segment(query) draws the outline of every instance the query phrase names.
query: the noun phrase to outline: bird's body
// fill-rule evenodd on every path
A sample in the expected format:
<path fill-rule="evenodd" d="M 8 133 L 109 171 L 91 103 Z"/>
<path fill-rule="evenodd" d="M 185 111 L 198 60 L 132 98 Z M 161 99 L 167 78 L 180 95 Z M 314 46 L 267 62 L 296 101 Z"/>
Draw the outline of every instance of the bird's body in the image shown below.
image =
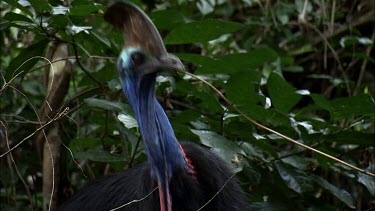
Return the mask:
<path fill-rule="evenodd" d="M 108 8 L 105 19 L 124 32 L 125 46 L 118 59 L 117 68 L 120 78 L 121 84 L 130 105 L 133 109 L 138 122 L 148 160 L 147 164 L 104 178 L 92 183 L 86 187 L 61 207 L 61 210 L 106 210 L 116 208 L 135 200 L 140 200 L 125 206 L 123 210 L 159 210 L 163 211 L 182 210 L 197 210 L 204 206 L 204 210 L 245 210 L 246 204 L 246 199 L 236 179 L 232 178 L 233 174 L 224 161 L 206 149 L 191 143 L 185 143 L 181 146 L 177 140 L 172 127 L 164 111 L 155 96 L 155 84 L 157 73 L 163 70 L 171 70 L 184 68 L 181 61 L 177 58 L 167 53 L 159 35 L 152 23 L 143 12 L 131 4 L 125 3 L 116 3 Z M 152 193 L 148 198 L 141 199 Z M 156 186 L 158 190 L 153 192 Z"/>
<path fill-rule="evenodd" d="M 170 187 L 172 198 L 172 210 L 175 211 L 183 210 L 188 211 L 192 210 L 196 211 L 212 198 L 214 199 L 201 210 L 223 211 L 242 210 L 246 210 L 246 200 L 235 178 L 231 179 L 232 173 L 225 163 L 218 157 L 206 149 L 192 143 L 182 143 L 182 147 L 187 155 L 191 160 L 196 170 L 197 178 L 189 176 L 182 171 L 176 171 L 173 175 L 170 183 Z M 85 187 L 69 201 L 60 208 L 62 210 L 77 210 L 81 211 L 108 210 L 116 208 L 135 200 L 143 199 L 132 203 L 122 208 L 122 210 L 145 211 L 160 210 L 159 193 L 157 190 L 144 199 L 143 198 L 149 194 L 157 187 L 157 183 L 152 179 L 149 165 L 145 163 L 143 165 L 115 174 L 99 179 L 90 183 Z M 223 187 L 224 187 L 217 196 L 213 196 Z M 199 175 L 209 175 L 199 177 Z"/>

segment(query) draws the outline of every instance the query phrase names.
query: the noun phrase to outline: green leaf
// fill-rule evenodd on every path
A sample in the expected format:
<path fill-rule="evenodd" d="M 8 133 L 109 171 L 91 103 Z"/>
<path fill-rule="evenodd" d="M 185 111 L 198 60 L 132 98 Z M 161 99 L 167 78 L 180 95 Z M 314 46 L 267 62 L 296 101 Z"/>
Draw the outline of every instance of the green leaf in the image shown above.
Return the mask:
<path fill-rule="evenodd" d="M 201 113 L 195 110 L 187 109 L 186 110 L 180 111 L 173 113 L 173 118 L 172 116 L 171 121 L 176 124 L 184 124 L 188 123 L 197 119 L 201 116 Z"/>
<path fill-rule="evenodd" d="M 354 204 L 354 200 L 353 198 L 346 190 L 342 189 L 341 190 L 337 187 L 333 185 L 323 178 L 316 175 L 311 175 L 311 178 L 324 189 L 327 190 L 337 198 L 344 203 L 349 207 L 353 209 L 355 208 Z"/>
<path fill-rule="evenodd" d="M 91 55 L 89 51 L 84 47 L 82 47 L 84 46 L 77 42 L 75 43 L 79 48 L 80 49 L 89 57 L 91 57 Z"/>
<path fill-rule="evenodd" d="M 118 79 L 118 73 L 117 73 L 115 65 L 112 63 L 106 63 L 108 64 L 96 72 L 91 73 L 91 76 L 97 79 L 100 79 L 100 82 L 103 83 L 107 83 L 114 79 Z M 89 86 L 96 83 L 88 76 L 86 74 L 79 83 L 79 86 Z"/>
<path fill-rule="evenodd" d="M 199 136 L 201 143 L 206 146 L 214 148 L 219 156 L 222 157 L 225 161 L 230 163 L 232 159 L 234 154 L 238 153 L 243 154 L 245 154 L 243 150 L 236 144 L 231 141 L 228 140 L 224 137 L 212 131 L 202 130 L 197 130 L 191 129 L 191 132 Z"/>
<path fill-rule="evenodd" d="M 120 122 L 123 123 L 124 126 L 129 129 L 136 127 L 138 127 L 138 123 L 136 119 L 134 117 L 127 113 L 122 113 L 117 116 L 117 117 Z"/>
<path fill-rule="evenodd" d="M 213 114 L 218 113 L 222 113 L 223 109 L 218 101 L 217 97 L 210 89 L 205 86 L 198 86 L 188 82 L 188 81 L 183 80 L 176 82 L 176 89 L 173 93 L 179 94 L 183 96 L 182 98 L 186 98 L 187 101 L 205 111 L 208 111 Z"/>
<path fill-rule="evenodd" d="M 169 9 L 167 10 L 161 10 L 152 12 L 149 16 L 150 18 L 158 29 L 163 30 L 170 30 L 177 26 L 182 24 L 184 23 L 184 19 L 183 15 L 179 12 L 173 9 Z"/>
<path fill-rule="evenodd" d="M 335 99 L 330 102 L 330 111 L 333 116 L 333 118 L 338 119 L 346 118 L 351 117 L 354 115 L 374 115 L 375 107 L 374 101 L 370 95 L 366 94 L 362 94 L 353 97 L 343 98 L 339 98 Z"/>
<path fill-rule="evenodd" d="M 270 77 L 268 79 L 267 85 L 269 93 L 272 103 L 274 107 L 285 113 L 289 112 L 298 102 L 301 98 L 302 96 L 296 93 L 296 89 L 287 83 L 282 77 L 275 73 L 271 73 Z"/>
<path fill-rule="evenodd" d="M 126 141 L 128 141 L 130 142 L 133 149 L 132 148 L 131 152 L 134 152 L 136 146 L 139 140 L 139 137 L 134 134 L 134 133 L 124 126 L 125 125 L 119 122 L 116 123 L 117 129 L 121 132 L 119 133 L 123 134 L 125 138 L 126 136 Z"/>
<path fill-rule="evenodd" d="M 272 62 L 276 60 L 278 56 L 274 50 L 267 48 L 262 48 L 246 53 L 242 53 L 230 54 L 222 56 L 216 58 L 212 58 L 195 54 L 176 54 L 180 59 L 194 63 L 200 65 L 196 71 L 197 74 L 202 74 L 225 73 L 234 73 L 239 71 L 254 70 L 262 65 L 267 62 Z"/>
<path fill-rule="evenodd" d="M 313 186 L 310 181 L 308 177 L 304 172 L 289 165 L 281 162 L 276 162 L 275 164 L 279 174 L 289 188 L 301 194 L 305 192 L 309 192 L 313 190 Z"/>
<path fill-rule="evenodd" d="M 9 12 L 5 14 L 4 19 L 4 20 L 15 21 L 19 21 L 24 22 L 33 23 L 33 21 L 31 19 L 24 15 L 11 12 Z"/>
<path fill-rule="evenodd" d="M 267 62 L 272 62 L 276 60 L 278 56 L 276 52 L 274 50 L 267 48 L 260 48 L 247 53 L 240 53 L 224 55 L 217 58 L 219 62 L 216 67 L 216 68 L 220 68 L 216 71 L 220 72 L 221 69 L 225 70 L 227 69 L 231 70 L 230 72 L 240 71 L 247 70 L 254 70 L 262 65 Z M 221 73 L 226 73 L 226 71 L 222 71 Z M 200 72 L 200 69 L 196 70 Z"/>
<path fill-rule="evenodd" d="M 240 30 L 243 26 L 242 24 L 233 22 L 226 22 L 218 20 L 204 20 L 202 21 L 193 22 L 181 25 L 173 29 L 167 36 L 164 40 L 165 44 L 185 44 L 199 42 L 205 42 L 216 39 L 222 35 L 234 32 Z"/>
<path fill-rule="evenodd" d="M 98 34 L 96 33 L 98 32 L 91 31 L 90 35 L 97 39 L 98 40 L 102 43 L 107 47 L 110 48 L 111 45 L 109 40 L 104 36 L 102 36 Z"/>
<path fill-rule="evenodd" d="M 36 10 L 40 13 L 44 12 L 42 13 L 49 12 L 51 8 L 51 7 L 46 0 L 28 0 L 28 1 L 35 9 Z"/>
<path fill-rule="evenodd" d="M 75 6 L 71 9 L 70 10 L 69 15 L 74 16 L 87 16 L 94 12 L 96 12 L 100 10 L 105 10 L 106 8 L 105 6 L 99 5 L 77 5 L 79 6 Z"/>
<path fill-rule="evenodd" d="M 104 151 L 97 149 L 90 149 L 87 151 L 83 151 L 85 152 L 80 151 L 76 152 L 73 153 L 75 158 L 78 159 L 88 159 L 93 161 L 102 162 L 115 162 L 124 161 L 124 160 L 120 155 L 111 153 L 106 151 Z"/>
<path fill-rule="evenodd" d="M 373 133 L 366 133 L 355 131 L 343 131 L 341 132 L 327 135 L 321 136 L 321 139 L 327 141 L 340 143 L 338 144 L 354 144 L 371 146 L 375 146 L 374 135 Z"/>
<path fill-rule="evenodd" d="M 27 9 L 27 8 L 21 5 L 18 1 L 14 0 L 5 0 L 3 1 L 14 7 L 19 9 L 26 14 L 31 17 L 35 17 L 34 16 L 31 11 Z"/>
<path fill-rule="evenodd" d="M 22 50 L 18 56 L 17 57 L 13 59 L 6 70 L 5 77 L 7 81 L 9 80 L 16 75 L 21 72 L 23 72 L 22 75 L 23 76 L 29 72 L 30 70 L 37 62 L 40 58 L 37 58 L 43 56 L 44 49 L 45 49 L 48 43 L 48 40 L 44 39 Z"/>
<path fill-rule="evenodd" d="M 316 94 L 312 94 L 309 96 L 311 96 L 315 103 L 316 104 L 323 109 L 328 110 L 329 112 L 330 108 L 330 102 L 325 98 L 324 97 L 324 96 Z"/>
<path fill-rule="evenodd" d="M 80 148 L 92 148 L 97 146 L 101 146 L 102 143 L 100 139 L 96 138 L 78 138 L 74 140 L 69 144 L 69 148 L 73 150 L 73 149 Z"/>
<path fill-rule="evenodd" d="M 372 196 L 375 196 L 375 181 L 374 177 L 361 173 L 358 173 L 358 182 L 359 182 L 365 186 Z M 365 170 L 369 171 L 373 170 L 373 168 L 368 168 Z"/>
<path fill-rule="evenodd" d="M 355 115 L 374 115 L 375 105 L 373 98 L 367 94 L 363 94 L 351 97 L 339 98 L 329 101 L 322 96 L 314 94 L 311 95 L 317 105 L 324 109 L 329 111 L 333 119 L 338 119 L 349 118 Z"/>
<path fill-rule="evenodd" d="M 225 90 L 229 100 L 236 105 L 235 106 L 241 110 L 246 109 L 250 109 L 259 102 L 261 98 L 258 94 L 258 86 L 260 82 L 260 76 L 258 72 L 254 70 L 250 70 L 248 71 L 243 71 L 233 74 L 225 85 Z"/>
<path fill-rule="evenodd" d="M 350 36 L 346 37 L 342 37 L 340 40 L 340 43 L 341 47 L 345 48 L 351 46 L 352 46 L 356 44 L 368 45 L 372 45 L 374 44 L 371 38 L 363 37 Z"/>
<path fill-rule="evenodd" d="M 61 30 L 61 31 L 65 30 L 70 23 L 70 21 L 66 15 L 53 15 L 50 19 L 50 21 L 49 26 L 55 28 L 53 29 Z"/>
<path fill-rule="evenodd" d="M 126 105 L 122 103 L 118 102 L 114 102 L 102 99 L 94 98 L 88 98 L 84 100 L 88 105 L 88 106 L 92 107 L 99 108 L 107 110 L 120 112 L 121 111 L 125 111 L 129 110 L 129 107 Z"/>

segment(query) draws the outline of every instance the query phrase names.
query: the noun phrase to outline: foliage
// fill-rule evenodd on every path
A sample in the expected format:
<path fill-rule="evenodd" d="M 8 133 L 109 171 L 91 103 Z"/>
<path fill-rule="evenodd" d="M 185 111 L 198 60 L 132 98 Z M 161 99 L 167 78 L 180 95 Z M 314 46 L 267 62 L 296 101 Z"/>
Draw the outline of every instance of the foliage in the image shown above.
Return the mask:
<path fill-rule="evenodd" d="M 370 172 L 375 172 L 374 141 L 374 38 L 373 19 L 375 10 L 370 1 L 271 1 L 221 1 L 195 0 L 191 1 L 155 1 L 135 2 L 147 12 L 163 36 L 168 49 L 184 61 L 188 69 L 211 83 L 245 114 L 260 123 L 296 140 Z M 63 200 L 90 179 L 84 176 L 95 177 L 122 170 L 146 161 L 145 155 L 135 120 L 120 87 L 115 62 L 123 42 L 121 34 L 104 22 L 102 14 L 106 7 L 106 1 L 79 0 L 71 1 L 27 1 L 5 0 L 1 5 L 1 71 L 4 81 L 0 82 L 0 103 L 1 115 L 0 144 L 1 154 L 8 152 L 7 140 L 12 148 L 41 126 L 37 111 L 42 107 L 48 89 L 43 85 L 44 67 L 49 64 L 41 57 L 48 54 L 51 42 L 68 43 L 70 56 L 64 59 L 72 63 L 71 79 L 63 108 L 69 107 L 68 113 L 57 121 L 60 126 L 59 136 L 64 145 L 61 152 L 62 159 L 59 200 Z M 188 140 L 207 146 L 232 165 L 250 198 L 252 210 L 346 210 L 350 209 L 365 210 L 374 205 L 375 189 L 374 178 L 286 141 L 280 137 L 250 123 L 201 81 L 180 73 L 158 77 L 157 93 L 169 117 L 179 140 Z M 42 177 L 41 156 L 37 153 L 38 145 L 32 138 L 28 138 L 12 152 L 15 162 L 14 166 L 9 156 L 1 156 L 0 210 L 42 208 Z M 25 180 L 33 198 L 30 202 L 21 179 Z"/>

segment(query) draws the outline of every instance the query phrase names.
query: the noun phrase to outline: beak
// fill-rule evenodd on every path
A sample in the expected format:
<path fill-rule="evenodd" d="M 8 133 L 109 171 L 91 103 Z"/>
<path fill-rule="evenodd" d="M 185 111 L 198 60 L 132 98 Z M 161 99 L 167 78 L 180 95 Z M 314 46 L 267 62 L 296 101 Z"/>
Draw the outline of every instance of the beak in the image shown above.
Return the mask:
<path fill-rule="evenodd" d="M 164 70 L 168 70 L 183 71 L 185 70 L 185 68 L 183 64 L 179 58 L 171 54 L 166 55 L 168 56 L 163 56 L 159 59 L 160 63 L 160 69 Z"/>
<path fill-rule="evenodd" d="M 184 71 L 185 69 L 184 65 L 183 64 L 180 59 L 175 56 L 171 54 L 167 54 L 166 56 L 163 56 L 159 58 L 155 58 L 149 63 L 142 67 L 145 74 L 149 74 L 154 73 L 161 72 L 163 73 L 173 71 Z"/>

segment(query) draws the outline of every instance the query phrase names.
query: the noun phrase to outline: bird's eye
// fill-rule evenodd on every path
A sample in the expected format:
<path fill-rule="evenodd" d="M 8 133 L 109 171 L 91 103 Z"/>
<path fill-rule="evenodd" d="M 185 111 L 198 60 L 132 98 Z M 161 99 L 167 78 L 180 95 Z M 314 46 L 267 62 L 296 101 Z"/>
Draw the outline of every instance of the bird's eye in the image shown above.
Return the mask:
<path fill-rule="evenodd" d="M 140 65 L 144 63 L 145 59 L 145 55 L 143 53 L 139 52 L 135 52 L 131 54 L 131 59 L 134 65 Z"/>

